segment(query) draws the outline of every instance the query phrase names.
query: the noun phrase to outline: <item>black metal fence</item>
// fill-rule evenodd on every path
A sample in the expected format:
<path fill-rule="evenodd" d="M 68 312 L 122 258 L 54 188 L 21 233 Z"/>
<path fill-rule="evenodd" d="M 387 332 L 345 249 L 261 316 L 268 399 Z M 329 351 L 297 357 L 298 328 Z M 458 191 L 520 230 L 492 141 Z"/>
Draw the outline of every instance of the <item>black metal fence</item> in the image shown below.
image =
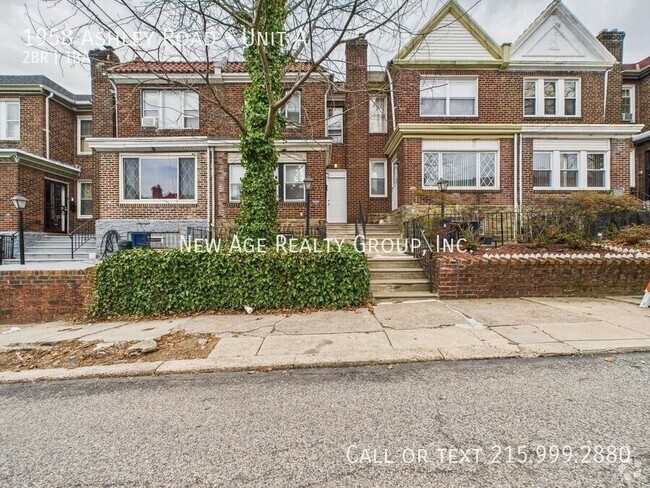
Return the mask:
<path fill-rule="evenodd" d="M 15 234 L 11 235 L 0 235 L 0 265 L 2 265 L 4 259 L 13 259 L 14 257 L 15 238 Z"/>

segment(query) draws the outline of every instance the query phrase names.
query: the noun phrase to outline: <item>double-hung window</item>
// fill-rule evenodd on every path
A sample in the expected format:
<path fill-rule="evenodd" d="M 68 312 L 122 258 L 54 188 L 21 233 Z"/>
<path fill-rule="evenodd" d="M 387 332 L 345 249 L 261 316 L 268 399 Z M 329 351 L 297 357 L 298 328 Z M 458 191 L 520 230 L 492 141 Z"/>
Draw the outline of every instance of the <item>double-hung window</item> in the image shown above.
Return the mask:
<path fill-rule="evenodd" d="M 77 153 L 80 155 L 87 155 L 92 154 L 92 151 L 86 139 L 92 136 L 92 118 L 87 116 L 82 116 L 77 118 Z"/>
<path fill-rule="evenodd" d="M 423 116 L 456 116 L 469 117 L 477 115 L 477 79 L 455 78 L 450 79 L 430 78 L 422 78 L 420 84 L 420 114 Z"/>
<path fill-rule="evenodd" d="M 372 94 L 369 99 L 369 133 L 387 133 L 387 96 L 382 94 Z"/>
<path fill-rule="evenodd" d="M 603 190 L 608 188 L 608 152 L 577 150 L 557 150 L 555 151 L 535 151 L 533 157 L 533 185 L 534 189 L 561 190 Z"/>
<path fill-rule="evenodd" d="M 580 79 L 525 79 L 523 89 L 524 115 L 530 117 L 534 116 L 553 117 L 572 117 L 580 115 Z"/>
<path fill-rule="evenodd" d="M 78 219 L 85 219 L 92 218 L 92 182 L 80 180 L 78 183 L 78 199 L 79 203 L 78 208 Z"/>
<path fill-rule="evenodd" d="M 332 138 L 334 144 L 341 144 L 343 141 L 343 107 L 329 107 L 327 110 L 327 118 L 326 135 Z"/>
<path fill-rule="evenodd" d="M 275 173 L 276 180 L 278 181 L 278 200 L 285 202 L 306 202 L 306 196 L 304 183 L 306 168 L 304 163 L 280 161 L 278 168 Z M 245 170 L 239 162 L 229 164 L 229 203 L 239 203 L 241 200 L 241 182 L 245 174 Z"/>
<path fill-rule="evenodd" d="M 387 165 L 386 160 L 380 159 L 378 160 L 370 160 L 370 197 L 387 197 L 386 172 L 386 167 Z"/>
<path fill-rule="evenodd" d="M 422 158 L 422 183 L 423 189 L 437 189 L 437 181 L 442 178 L 448 181 L 448 187 L 452 189 L 497 189 L 497 152 L 439 152 L 425 151 Z"/>
<path fill-rule="evenodd" d="M 0 140 L 20 140 L 20 101 L 0 101 Z"/>
<path fill-rule="evenodd" d="M 196 201 L 196 158 L 192 156 L 160 155 L 152 156 L 123 156 L 121 176 L 122 184 L 122 200 L 131 202 L 182 201 Z"/>
<path fill-rule="evenodd" d="M 142 91 L 142 127 L 152 127 L 162 129 L 199 129 L 199 97 L 197 93 L 189 90 L 153 90 L 147 89 Z"/>
<path fill-rule="evenodd" d="M 627 85 L 622 87 L 622 122 L 635 122 L 635 87 L 632 85 Z"/>
<path fill-rule="evenodd" d="M 287 102 L 284 107 L 284 114 L 287 120 L 288 125 L 293 126 L 300 126 L 301 122 L 301 95 L 300 91 L 295 91 L 292 95 Z"/>

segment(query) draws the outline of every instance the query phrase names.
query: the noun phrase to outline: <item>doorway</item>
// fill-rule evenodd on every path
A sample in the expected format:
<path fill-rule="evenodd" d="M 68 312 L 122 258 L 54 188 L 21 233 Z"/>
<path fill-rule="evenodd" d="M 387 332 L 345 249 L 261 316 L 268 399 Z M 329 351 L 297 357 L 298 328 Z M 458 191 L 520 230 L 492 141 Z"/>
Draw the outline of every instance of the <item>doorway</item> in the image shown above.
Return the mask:
<path fill-rule="evenodd" d="M 67 207 L 68 201 L 68 185 L 62 182 L 45 179 L 44 209 L 45 213 L 44 224 L 44 231 L 55 233 L 67 233 L 68 227 L 68 211 Z"/>
<path fill-rule="evenodd" d="M 347 223 L 347 174 L 346 170 L 327 170 L 327 223 Z"/>

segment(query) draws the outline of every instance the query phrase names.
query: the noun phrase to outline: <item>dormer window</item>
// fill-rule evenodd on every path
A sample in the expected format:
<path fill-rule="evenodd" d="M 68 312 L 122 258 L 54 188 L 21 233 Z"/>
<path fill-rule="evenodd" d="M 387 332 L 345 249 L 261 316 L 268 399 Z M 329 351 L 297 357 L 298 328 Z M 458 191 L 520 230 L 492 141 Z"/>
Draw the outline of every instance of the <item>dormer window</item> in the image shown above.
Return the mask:
<path fill-rule="evenodd" d="M 575 117 L 580 116 L 580 79 L 525 79 L 523 88 L 524 96 L 524 116 L 529 117 Z"/>
<path fill-rule="evenodd" d="M 187 90 L 151 90 L 147 89 L 142 91 L 142 127 L 147 128 L 170 129 L 199 129 L 199 99 L 197 93 Z"/>

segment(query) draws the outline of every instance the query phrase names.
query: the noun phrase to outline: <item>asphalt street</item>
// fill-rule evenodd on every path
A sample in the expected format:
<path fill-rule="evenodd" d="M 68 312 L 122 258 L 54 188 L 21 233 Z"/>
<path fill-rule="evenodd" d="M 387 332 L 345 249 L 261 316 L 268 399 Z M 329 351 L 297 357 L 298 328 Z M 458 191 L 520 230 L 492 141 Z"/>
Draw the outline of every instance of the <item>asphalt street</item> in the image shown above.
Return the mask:
<path fill-rule="evenodd" d="M 536 486 L 589 487 L 650 486 L 650 353 L 628 355 L 575 357 L 455 362 L 345 369 L 328 369 L 246 374 L 218 374 L 0 385 L 0 486 L 266 486 L 478 486 Z"/>

